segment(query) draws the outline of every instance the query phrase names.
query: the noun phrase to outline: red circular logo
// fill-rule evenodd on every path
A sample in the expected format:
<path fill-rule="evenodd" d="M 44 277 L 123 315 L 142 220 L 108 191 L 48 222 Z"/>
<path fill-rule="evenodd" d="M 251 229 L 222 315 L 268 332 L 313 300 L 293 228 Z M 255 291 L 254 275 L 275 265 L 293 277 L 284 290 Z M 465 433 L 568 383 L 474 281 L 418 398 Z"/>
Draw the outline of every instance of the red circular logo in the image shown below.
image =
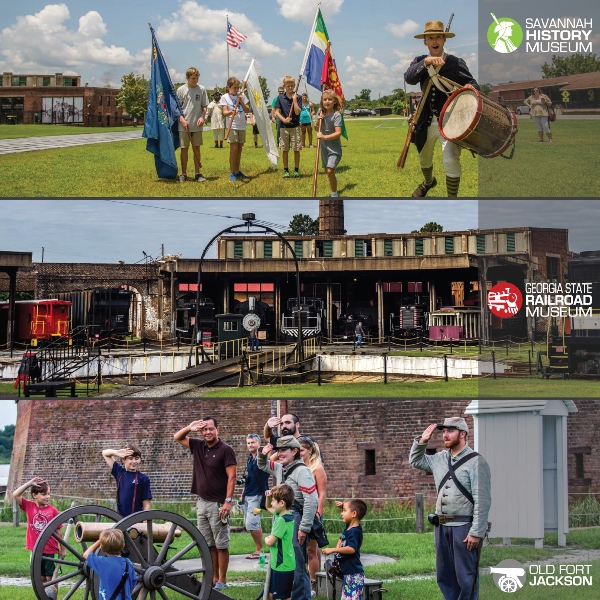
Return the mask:
<path fill-rule="evenodd" d="M 487 304 L 490 311 L 496 316 L 500 318 L 510 318 L 517 314 L 521 308 L 523 299 L 520 290 L 513 284 L 506 282 L 502 282 L 493 286 L 488 293 L 487 298 Z"/>

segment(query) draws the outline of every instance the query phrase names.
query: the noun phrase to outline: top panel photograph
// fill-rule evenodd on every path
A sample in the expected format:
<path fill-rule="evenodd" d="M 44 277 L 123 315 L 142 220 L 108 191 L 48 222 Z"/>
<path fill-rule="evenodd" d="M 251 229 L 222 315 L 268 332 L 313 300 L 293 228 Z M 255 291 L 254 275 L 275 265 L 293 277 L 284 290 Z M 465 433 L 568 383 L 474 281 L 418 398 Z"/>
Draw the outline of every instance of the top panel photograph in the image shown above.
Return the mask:
<path fill-rule="evenodd" d="M 526 0 L 509 6 L 490 0 L 453 0 L 435 10 L 410 3 L 382 0 L 375 10 L 352 0 L 272 0 L 262 3 L 260 11 L 239 0 L 224 6 L 215 0 L 182 0 L 165 5 L 154 0 L 120 5 L 89 0 L 56 4 L 35 0 L 25 6 L 13 3 L 4 10 L 0 46 L 0 162 L 3 178 L 0 196 L 10 198 L 329 198 L 480 198 L 597 198 L 597 166 L 600 162 L 600 60 L 595 52 L 599 37 L 593 26 L 600 16 L 599 3 L 586 0 L 571 1 L 568 12 L 555 0 Z"/>

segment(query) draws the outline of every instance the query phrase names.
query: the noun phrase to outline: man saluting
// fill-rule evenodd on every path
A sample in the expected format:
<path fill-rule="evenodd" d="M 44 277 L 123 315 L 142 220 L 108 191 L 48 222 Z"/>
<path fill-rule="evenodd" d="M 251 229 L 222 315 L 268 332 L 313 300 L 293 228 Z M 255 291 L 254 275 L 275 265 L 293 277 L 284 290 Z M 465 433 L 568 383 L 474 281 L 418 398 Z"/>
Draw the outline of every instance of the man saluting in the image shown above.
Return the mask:
<path fill-rule="evenodd" d="M 455 37 L 454 33 L 445 31 L 442 21 L 427 21 L 424 33 L 414 35 L 418 39 L 423 39 L 425 45 L 429 51 L 429 55 L 417 56 L 412 62 L 404 76 L 406 83 L 410 85 L 420 84 L 421 89 L 425 95 L 421 100 L 424 104 L 415 128 L 414 140 L 419 154 L 419 160 L 424 177 L 424 181 L 415 190 L 411 196 L 418 198 L 426 196 L 428 191 L 437 185 L 437 181 L 433 174 L 433 156 L 435 143 L 439 138 L 442 148 L 443 162 L 446 175 L 447 193 L 449 197 L 457 197 L 461 174 L 460 154 L 461 147 L 443 138 L 438 130 L 438 118 L 447 98 L 446 94 L 439 90 L 432 83 L 426 94 L 425 89 L 430 79 L 429 67 L 435 68 L 436 74 L 470 89 L 479 89 L 479 85 L 470 73 L 464 60 L 453 55 L 447 55 L 444 51 L 445 39 Z"/>

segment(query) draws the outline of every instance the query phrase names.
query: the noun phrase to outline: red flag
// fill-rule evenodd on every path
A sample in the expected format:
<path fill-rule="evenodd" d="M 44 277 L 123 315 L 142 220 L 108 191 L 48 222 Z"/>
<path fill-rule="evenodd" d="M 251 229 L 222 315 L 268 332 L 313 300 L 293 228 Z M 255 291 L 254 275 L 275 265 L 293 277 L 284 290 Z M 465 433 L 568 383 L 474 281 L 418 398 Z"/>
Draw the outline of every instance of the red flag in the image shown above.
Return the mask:
<path fill-rule="evenodd" d="M 325 57 L 321 77 L 322 88 L 324 89 L 328 88 L 333 90 L 339 98 L 342 106 L 345 104 L 345 100 L 342 89 L 341 83 L 338 76 L 337 69 L 330 50 L 330 44 L 328 43 L 325 53 Z"/>

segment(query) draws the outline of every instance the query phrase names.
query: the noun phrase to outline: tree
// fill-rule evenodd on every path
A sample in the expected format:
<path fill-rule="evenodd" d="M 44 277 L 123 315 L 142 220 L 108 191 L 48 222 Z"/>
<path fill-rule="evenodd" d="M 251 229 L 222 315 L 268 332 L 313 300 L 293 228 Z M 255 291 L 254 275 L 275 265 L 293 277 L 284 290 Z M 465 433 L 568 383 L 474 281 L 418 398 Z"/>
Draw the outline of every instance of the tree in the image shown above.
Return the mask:
<path fill-rule="evenodd" d="M 259 81 L 263 96 L 266 103 L 268 102 L 270 95 L 270 91 L 267 85 L 267 79 L 264 77 L 259 75 Z"/>
<path fill-rule="evenodd" d="M 3 430 L 0 430 L 0 464 L 5 464 L 10 462 L 11 455 L 13 444 L 15 428 L 15 425 L 6 425 Z"/>
<path fill-rule="evenodd" d="M 319 231 L 319 219 L 312 219 L 309 215 L 299 214 L 295 214 L 290 221 L 288 231 L 284 232 L 283 235 L 292 236 L 305 236 L 318 235 Z"/>
<path fill-rule="evenodd" d="M 435 222 L 428 222 L 418 230 L 414 230 L 410 232 L 412 233 L 416 233 L 435 232 L 443 232 L 443 226 Z"/>
<path fill-rule="evenodd" d="M 117 106 L 121 107 L 127 114 L 138 118 L 142 117 L 146 113 L 149 84 L 150 83 L 141 76 L 137 76 L 132 72 L 122 77 L 122 87 L 120 92 L 117 97 Z"/>
<path fill-rule="evenodd" d="M 541 66 L 543 73 L 543 78 L 560 77 L 570 75 L 600 71 L 600 59 L 595 53 L 583 54 L 578 53 L 565 57 L 557 55 L 553 55 L 551 64 L 545 63 Z"/>
<path fill-rule="evenodd" d="M 371 90 L 369 89 L 362 89 L 360 93 L 356 96 L 357 99 L 362 100 L 369 102 L 371 100 L 370 98 Z"/>
<path fill-rule="evenodd" d="M 483 95 L 488 96 L 490 92 L 491 92 L 493 88 L 491 84 L 487 83 L 480 85 L 480 91 Z"/>

